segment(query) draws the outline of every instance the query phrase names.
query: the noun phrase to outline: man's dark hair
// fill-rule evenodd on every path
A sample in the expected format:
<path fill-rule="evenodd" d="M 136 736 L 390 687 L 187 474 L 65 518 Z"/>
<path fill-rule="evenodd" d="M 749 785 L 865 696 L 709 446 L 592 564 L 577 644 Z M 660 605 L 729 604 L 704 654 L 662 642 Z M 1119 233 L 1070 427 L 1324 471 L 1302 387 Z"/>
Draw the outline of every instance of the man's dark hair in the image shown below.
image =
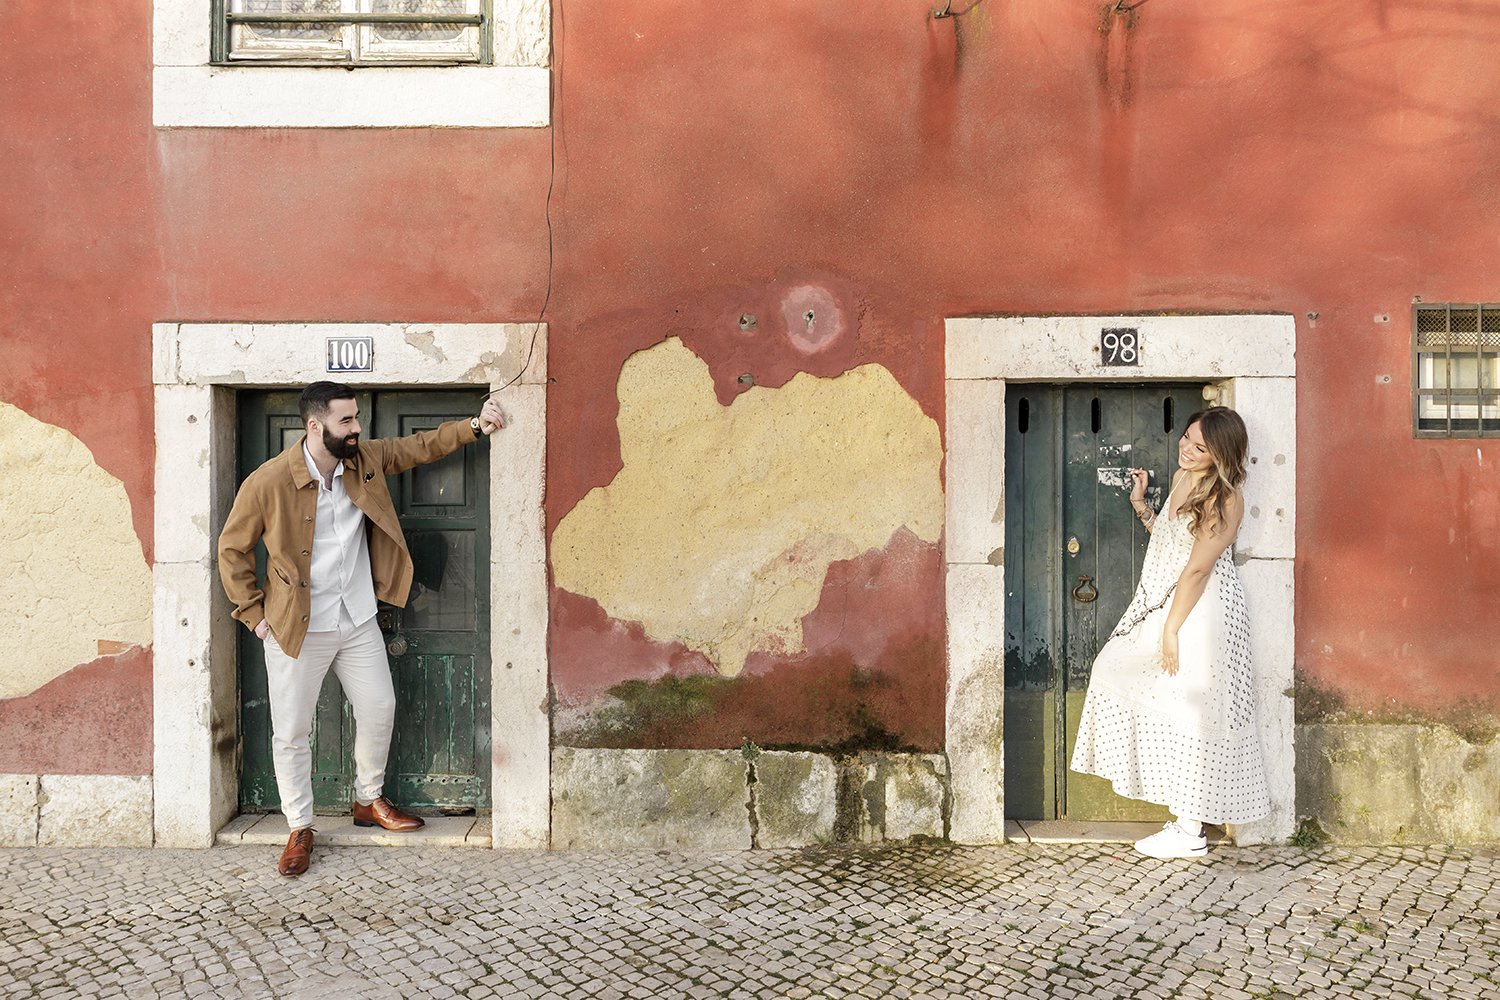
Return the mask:
<path fill-rule="evenodd" d="M 307 386 L 299 397 L 299 413 L 304 425 L 311 417 L 321 421 L 325 419 L 329 411 L 331 401 L 342 399 L 356 399 L 355 391 L 349 385 L 327 381 L 318 381 Z"/>

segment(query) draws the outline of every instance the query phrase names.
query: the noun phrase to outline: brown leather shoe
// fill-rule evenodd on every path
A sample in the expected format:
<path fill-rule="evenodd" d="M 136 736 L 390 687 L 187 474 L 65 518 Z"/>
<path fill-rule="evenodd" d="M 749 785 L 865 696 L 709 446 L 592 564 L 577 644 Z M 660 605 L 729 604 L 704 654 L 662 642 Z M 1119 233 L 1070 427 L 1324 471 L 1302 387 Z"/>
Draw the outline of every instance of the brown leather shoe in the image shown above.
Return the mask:
<path fill-rule="evenodd" d="M 378 825 L 389 831 L 407 832 L 422 828 L 425 824 L 421 818 L 404 813 L 383 797 L 379 797 L 368 805 L 361 804 L 356 800 L 353 807 L 353 821 L 355 826 L 368 827 Z"/>
<path fill-rule="evenodd" d="M 311 826 L 292 831 L 278 864 L 278 870 L 282 876 L 298 876 L 304 873 L 309 867 L 314 832 Z"/>

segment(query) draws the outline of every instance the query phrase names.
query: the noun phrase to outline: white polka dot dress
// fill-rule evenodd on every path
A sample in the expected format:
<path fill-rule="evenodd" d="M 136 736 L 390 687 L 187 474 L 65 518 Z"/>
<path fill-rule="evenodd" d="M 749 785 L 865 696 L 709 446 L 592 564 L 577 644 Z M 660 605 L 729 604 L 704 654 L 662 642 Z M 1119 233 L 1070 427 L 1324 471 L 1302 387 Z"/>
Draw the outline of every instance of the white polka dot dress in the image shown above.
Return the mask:
<path fill-rule="evenodd" d="M 1149 540 L 1138 590 L 1120 622 L 1094 662 L 1070 768 L 1109 779 L 1118 795 L 1165 805 L 1176 815 L 1212 823 L 1246 823 L 1271 812 L 1257 722 L 1244 592 L 1228 548 L 1215 563 L 1204 592 L 1179 631 L 1179 671 L 1174 677 L 1161 670 L 1161 637 L 1174 589 L 1194 545 L 1186 515 L 1164 516 L 1172 501 L 1169 493 Z"/>

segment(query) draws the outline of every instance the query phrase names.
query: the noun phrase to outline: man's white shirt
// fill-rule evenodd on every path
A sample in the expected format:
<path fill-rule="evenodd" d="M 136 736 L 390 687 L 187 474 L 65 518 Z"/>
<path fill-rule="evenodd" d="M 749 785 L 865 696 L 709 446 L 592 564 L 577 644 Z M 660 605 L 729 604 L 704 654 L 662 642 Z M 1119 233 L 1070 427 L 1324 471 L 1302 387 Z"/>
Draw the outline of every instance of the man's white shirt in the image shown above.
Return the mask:
<path fill-rule="evenodd" d="M 308 470 L 317 485 L 318 494 L 309 580 L 311 605 L 308 631 L 331 631 L 339 629 L 341 608 L 346 608 L 353 624 L 358 625 L 373 617 L 377 610 L 370 564 L 364 514 L 349 498 L 343 486 L 344 462 L 336 462 L 331 487 L 325 483 L 304 441 L 303 451 Z"/>

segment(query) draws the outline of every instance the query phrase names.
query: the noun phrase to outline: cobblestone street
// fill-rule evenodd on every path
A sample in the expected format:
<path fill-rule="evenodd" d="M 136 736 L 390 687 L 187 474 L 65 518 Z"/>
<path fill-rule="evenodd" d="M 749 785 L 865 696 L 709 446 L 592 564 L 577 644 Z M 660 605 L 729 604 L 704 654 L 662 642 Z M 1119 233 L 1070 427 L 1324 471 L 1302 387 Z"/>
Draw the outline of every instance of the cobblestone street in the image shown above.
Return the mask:
<path fill-rule="evenodd" d="M 1152 862 L 1115 845 L 1011 845 L 997 848 L 762 851 L 707 855 L 490 852 L 486 850 L 319 848 L 311 872 L 293 881 L 276 876 L 272 847 L 203 850 L 0 850 L 0 997 L 368 997 L 898 997 L 1367 997 L 1490 998 L 1500 995 L 1500 864 L 1494 849 L 1218 848 L 1202 862 Z"/>

